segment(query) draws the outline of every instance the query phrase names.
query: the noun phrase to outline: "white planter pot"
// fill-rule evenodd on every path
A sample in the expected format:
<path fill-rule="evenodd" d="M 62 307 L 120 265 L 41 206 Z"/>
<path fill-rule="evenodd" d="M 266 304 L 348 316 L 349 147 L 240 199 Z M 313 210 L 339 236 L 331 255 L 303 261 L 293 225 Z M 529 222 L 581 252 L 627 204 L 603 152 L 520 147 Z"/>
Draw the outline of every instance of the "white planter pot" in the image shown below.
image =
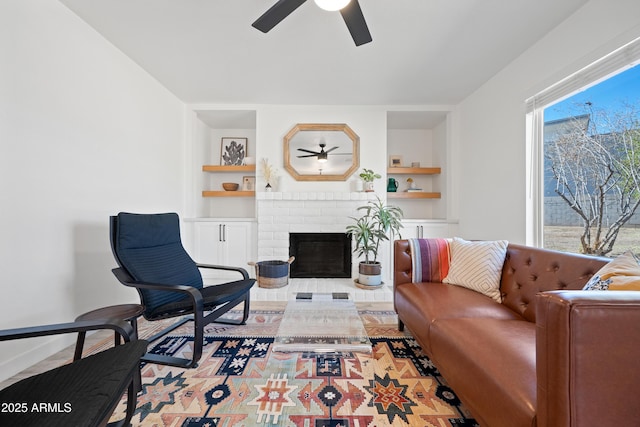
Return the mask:
<path fill-rule="evenodd" d="M 361 262 L 359 265 L 359 275 L 358 282 L 360 285 L 367 286 L 377 287 L 382 284 L 381 265 L 379 262 L 374 264 L 368 264 Z"/>

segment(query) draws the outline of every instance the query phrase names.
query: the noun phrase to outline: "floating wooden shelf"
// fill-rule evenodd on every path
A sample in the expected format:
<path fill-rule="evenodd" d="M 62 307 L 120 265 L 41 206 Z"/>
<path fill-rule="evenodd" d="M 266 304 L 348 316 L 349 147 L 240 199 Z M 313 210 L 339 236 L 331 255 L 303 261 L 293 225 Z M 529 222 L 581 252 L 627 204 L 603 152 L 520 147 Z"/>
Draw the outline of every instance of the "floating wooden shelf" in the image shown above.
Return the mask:
<path fill-rule="evenodd" d="M 387 169 L 387 174 L 415 174 L 426 175 L 441 174 L 441 167 L 392 167 Z"/>
<path fill-rule="evenodd" d="M 397 174 L 408 175 L 408 174 L 417 175 L 436 175 L 441 173 L 441 167 L 391 167 L 386 170 L 389 175 Z M 400 191 L 398 192 L 388 192 L 386 197 L 394 199 L 441 199 L 441 192 L 412 192 Z"/>
<path fill-rule="evenodd" d="M 257 166 L 253 165 L 242 165 L 238 166 L 232 165 L 203 165 L 202 170 L 206 172 L 255 172 Z"/>
<path fill-rule="evenodd" d="M 255 191 L 202 191 L 202 197 L 255 197 Z"/>
<path fill-rule="evenodd" d="M 441 192 L 388 192 L 387 195 L 388 198 L 407 199 L 437 199 L 441 198 Z"/>
<path fill-rule="evenodd" d="M 207 172 L 214 172 L 218 173 L 223 172 L 236 172 L 255 173 L 256 167 L 255 165 L 202 165 L 202 171 Z M 255 197 L 255 191 L 214 191 L 206 190 L 202 192 L 202 197 Z"/>

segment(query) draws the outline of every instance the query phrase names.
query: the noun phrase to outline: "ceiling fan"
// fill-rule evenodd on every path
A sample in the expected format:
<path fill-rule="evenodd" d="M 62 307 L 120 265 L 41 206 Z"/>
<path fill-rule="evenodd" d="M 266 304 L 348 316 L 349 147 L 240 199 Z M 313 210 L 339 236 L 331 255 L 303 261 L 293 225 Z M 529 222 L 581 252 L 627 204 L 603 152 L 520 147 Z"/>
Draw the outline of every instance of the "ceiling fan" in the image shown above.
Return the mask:
<path fill-rule="evenodd" d="M 330 149 L 326 151 L 324 149 L 327 145 L 324 143 L 320 143 L 319 145 L 321 149 L 320 152 L 318 152 L 302 148 L 298 148 L 298 151 L 306 152 L 311 154 L 297 156 L 298 158 L 317 157 L 317 160 L 322 163 L 327 162 L 328 158 L 328 154 L 332 151 L 338 148 L 338 146 L 335 146 Z"/>
<path fill-rule="evenodd" d="M 371 42 L 372 38 L 360 6 L 358 0 L 315 0 L 318 6 L 326 10 L 335 11 L 339 10 L 356 45 L 357 46 Z M 307 0 L 279 0 L 275 4 L 254 22 L 252 26 L 264 33 L 269 31 L 300 6 Z"/>

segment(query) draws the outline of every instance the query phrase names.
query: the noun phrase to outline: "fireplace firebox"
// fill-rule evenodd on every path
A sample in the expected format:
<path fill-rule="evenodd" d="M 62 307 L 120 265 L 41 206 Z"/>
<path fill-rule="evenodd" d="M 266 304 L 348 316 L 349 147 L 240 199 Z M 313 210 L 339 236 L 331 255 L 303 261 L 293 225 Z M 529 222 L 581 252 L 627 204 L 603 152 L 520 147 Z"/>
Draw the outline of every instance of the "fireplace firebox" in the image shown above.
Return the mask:
<path fill-rule="evenodd" d="M 346 233 L 290 233 L 289 241 L 290 245 L 290 255 L 295 257 L 295 261 L 290 265 L 290 278 L 350 278 L 352 265 L 351 235 Z"/>

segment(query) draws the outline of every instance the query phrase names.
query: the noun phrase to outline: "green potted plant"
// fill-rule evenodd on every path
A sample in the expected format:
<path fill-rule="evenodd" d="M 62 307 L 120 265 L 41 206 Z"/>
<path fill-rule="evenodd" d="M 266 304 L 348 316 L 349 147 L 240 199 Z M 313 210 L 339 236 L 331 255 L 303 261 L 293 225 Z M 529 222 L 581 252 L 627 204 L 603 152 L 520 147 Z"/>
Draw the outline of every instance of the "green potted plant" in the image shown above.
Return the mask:
<path fill-rule="evenodd" d="M 365 185 L 365 191 L 368 192 L 373 192 L 374 190 L 373 183 L 374 179 L 380 179 L 381 175 L 374 172 L 373 170 L 369 169 L 363 168 L 363 170 L 359 175 L 359 176 L 363 181 Z"/>
<path fill-rule="evenodd" d="M 346 231 L 352 235 L 355 243 L 354 252 L 360 257 L 364 257 L 364 260 L 360 262 L 358 284 L 364 287 L 370 286 L 375 287 L 382 285 L 381 274 L 381 264 L 378 260 L 378 256 L 381 242 L 394 239 L 396 233 L 401 238 L 399 229 L 403 227 L 401 221 L 404 214 L 399 207 L 386 205 L 379 197 L 375 201 L 371 200 L 364 206 L 357 208 L 362 214 L 359 218 L 351 217 L 356 223 L 347 226 Z"/>

